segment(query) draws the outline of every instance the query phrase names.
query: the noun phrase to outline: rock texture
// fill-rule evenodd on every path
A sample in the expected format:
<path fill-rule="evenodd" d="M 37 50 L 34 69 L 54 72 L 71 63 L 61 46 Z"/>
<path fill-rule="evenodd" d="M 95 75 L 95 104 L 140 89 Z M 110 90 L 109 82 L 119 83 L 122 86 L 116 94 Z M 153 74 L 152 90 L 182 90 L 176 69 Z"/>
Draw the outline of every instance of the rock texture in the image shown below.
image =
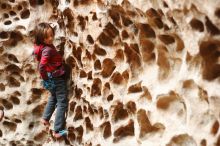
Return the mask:
<path fill-rule="evenodd" d="M 220 58 L 220 0 L 214 0 L 205 1 L 197 0 L 176 1 L 172 0 L 35 0 L 0 0 L 0 7 L 0 133 L 0 145 L 27 146 L 71 145 L 78 146 L 188 146 L 220 146 L 219 120 L 220 108 Z M 64 57 L 66 64 L 70 67 L 69 92 L 69 107 L 66 126 L 69 132 L 67 139 L 55 140 L 51 136 L 53 130 L 47 130 L 40 123 L 40 119 L 48 97 L 49 93 L 41 87 L 39 75 L 36 68 L 37 64 L 32 57 L 33 45 L 33 29 L 39 22 L 49 22 L 56 32 L 54 44 Z M 54 119 L 54 115 L 50 121 L 52 129 Z"/>

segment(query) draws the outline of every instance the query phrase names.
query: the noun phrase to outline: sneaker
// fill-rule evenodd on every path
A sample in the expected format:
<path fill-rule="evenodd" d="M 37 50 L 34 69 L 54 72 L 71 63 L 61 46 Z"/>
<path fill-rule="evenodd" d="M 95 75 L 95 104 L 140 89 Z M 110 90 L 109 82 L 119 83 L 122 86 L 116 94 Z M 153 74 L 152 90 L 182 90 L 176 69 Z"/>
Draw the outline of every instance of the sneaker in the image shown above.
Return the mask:
<path fill-rule="evenodd" d="M 53 136 L 58 139 L 59 138 L 67 136 L 67 132 L 69 131 L 66 130 L 62 130 L 58 132 L 54 132 Z"/>

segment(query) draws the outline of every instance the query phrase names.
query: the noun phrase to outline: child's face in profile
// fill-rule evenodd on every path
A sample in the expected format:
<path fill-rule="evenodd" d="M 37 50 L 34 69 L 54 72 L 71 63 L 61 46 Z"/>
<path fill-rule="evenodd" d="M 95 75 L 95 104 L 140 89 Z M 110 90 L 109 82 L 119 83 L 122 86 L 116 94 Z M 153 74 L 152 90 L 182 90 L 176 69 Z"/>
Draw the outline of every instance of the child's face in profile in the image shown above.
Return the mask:
<path fill-rule="evenodd" d="M 52 29 L 50 27 L 47 31 L 46 29 L 46 36 L 44 40 L 45 45 L 46 44 L 50 44 L 49 45 L 53 43 L 54 38 L 54 34 Z"/>

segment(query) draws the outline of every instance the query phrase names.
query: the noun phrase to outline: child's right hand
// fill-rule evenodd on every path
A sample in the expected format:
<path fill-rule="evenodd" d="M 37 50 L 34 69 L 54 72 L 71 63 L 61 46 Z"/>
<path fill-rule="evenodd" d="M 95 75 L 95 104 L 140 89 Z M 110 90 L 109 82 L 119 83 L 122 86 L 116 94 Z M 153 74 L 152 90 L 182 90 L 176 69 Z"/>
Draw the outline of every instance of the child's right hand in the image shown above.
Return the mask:
<path fill-rule="evenodd" d="M 43 87 L 48 90 L 51 91 L 53 91 L 55 89 L 55 85 L 54 80 L 50 79 L 46 80 L 43 80 L 42 83 Z"/>

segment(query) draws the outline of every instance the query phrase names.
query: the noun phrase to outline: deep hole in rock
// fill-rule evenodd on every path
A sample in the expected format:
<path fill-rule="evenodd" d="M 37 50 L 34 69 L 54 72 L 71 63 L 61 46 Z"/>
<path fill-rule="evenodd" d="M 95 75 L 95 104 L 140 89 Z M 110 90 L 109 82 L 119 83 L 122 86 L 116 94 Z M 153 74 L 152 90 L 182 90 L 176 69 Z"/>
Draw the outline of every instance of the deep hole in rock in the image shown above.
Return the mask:
<path fill-rule="evenodd" d="M 38 5 L 43 5 L 44 4 L 44 0 L 29 0 L 29 2 L 32 7 L 36 7 Z"/>
<path fill-rule="evenodd" d="M 3 121 L 3 125 L 12 131 L 15 131 L 17 127 L 17 124 L 12 122 L 7 121 Z"/>
<path fill-rule="evenodd" d="M 4 22 L 4 25 L 8 25 L 12 24 L 12 21 L 8 20 Z"/>
<path fill-rule="evenodd" d="M 9 100 L 10 98 L 10 102 L 11 101 L 15 104 L 17 105 L 21 103 L 20 102 L 19 98 L 18 98 L 15 96 L 10 96 Z"/>
<path fill-rule="evenodd" d="M 12 11 L 11 11 L 8 13 L 12 16 L 15 16 L 16 14 L 16 12 Z"/>
<path fill-rule="evenodd" d="M 205 31 L 204 30 L 204 26 L 202 22 L 202 21 L 199 20 L 195 18 L 193 18 L 190 22 L 190 24 L 192 28 L 201 32 Z"/>
<path fill-rule="evenodd" d="M 1 39 L 5 39 L 9 37 L 9 36 L 8 32 L 4 31 L 3 31 L 1 32 L 0 33 L 0 37 Z"/>
<path fill-rule="evenodd" d="M 6 99 L 2 99 L 2 103 L 5 108 L 8 109 L 8 110 L 13 108 L 13 104 Z"/>
<path fill-rule="evenodd" d="M 21 11 L 20 15 L 22 19 L 26 19 L 29 18 L 30 14 L 30 11 L 28 9 L 24 9 L 26 10 Z"/>
<path fill-rule="evenodd" d="M 3 15 L 4 18 L 9 18 L 9 14 L 5 13 Z"/>
<path fill-rule="evenodd" d="M 209 17 L 206 16 L 205 18 L 206 20 L 205 24 L 208 32 L 213 35 L 219 35 L 220 33 L 220 32 L 219 28 L 215 25 L 213 23 L 209 18 Z"/>
<path fill-rule="evenodd" d="M 220 8 L 217 8 L 215 11 L 215 15 L 219 18 L 220 18 Z"/>

